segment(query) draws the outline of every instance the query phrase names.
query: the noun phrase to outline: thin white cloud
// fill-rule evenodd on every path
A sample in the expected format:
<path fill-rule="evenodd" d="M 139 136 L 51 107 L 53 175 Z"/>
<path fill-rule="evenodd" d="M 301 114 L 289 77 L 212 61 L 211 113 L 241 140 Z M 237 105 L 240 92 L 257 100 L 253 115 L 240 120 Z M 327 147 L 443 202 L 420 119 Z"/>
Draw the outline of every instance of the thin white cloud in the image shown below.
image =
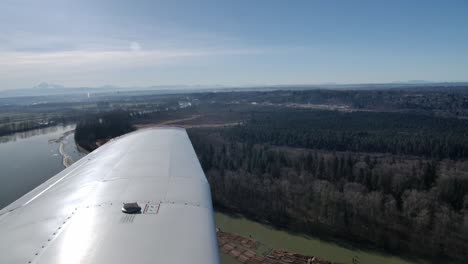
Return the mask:
<path fill-rule="evenodd" d="M 29 80 L 34 83 L 46 80 L 58 80 L 63 81 L 80 79 L 87 80 L 95 79 L 99 80 L 99 73 L 117 76 L 136 73 L 142 69 L 150 69 L 154 70 L 168 66 L 179 65 L 185 65 L 191 61 L 202 62 L 209 57 L 215 57 L 233 56 L 258 53 L 260 51 L 245 49 L 232 49 L 192 50 L 187 49 L 173 50 L 144 50 L 138 45 L 132 49 L 122 50 L 80 50 L 48 52 L 24 52 L 10 51 L 4 52 L 0 51 L 0 84 L 5 83 L 23 83 L 23 80 Z M 6 89 L 7 87 L 0 87 L 0 89 Z"/>
<path fill-rule="evenodd" d="M 128 65 L 132 66 L 137 65 L 150 65 L 159 64 L 185 58 L 224 55 L 231 55 L 254 54 L 260 51 L 245 49 L 229 49 L 205 50 L 142 50 L 140 46 L 136 46 L 127 51 L 119 50 L 97 51 L 80 50 L 72 51 L 48 52 L 0 52 L 0 72 L 10 69 L 15 69 L 23 67 L 58 67 L 96 65 L 108 66 L 113 65 Z"/>
<path fill-rule="evenodd" d="M 36 53 L 38 52 L 6 52 L 0 53 L 1 60 L 0 63 L 0 71 L 7 68 L 28 67 L 57 67 L 97 65 L 108 66 L 108 65 L 149 64 L 157 64 L 172 59 L 176 59 L 180 58 L 207 55 L 205 52 L 181 51 L 170 51 L 172 50 L 162 51 L 142 51 L 137 53 L 130 51 L 72 51 L 50 52 Z"/>

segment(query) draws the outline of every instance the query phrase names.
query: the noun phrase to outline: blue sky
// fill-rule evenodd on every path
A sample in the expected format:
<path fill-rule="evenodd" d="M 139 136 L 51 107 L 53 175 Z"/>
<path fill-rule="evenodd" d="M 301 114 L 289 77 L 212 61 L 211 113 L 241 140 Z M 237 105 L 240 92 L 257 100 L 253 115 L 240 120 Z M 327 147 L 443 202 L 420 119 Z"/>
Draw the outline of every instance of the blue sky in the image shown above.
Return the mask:
<path fill-rule="evenodd" d="M 1 0 L 0 5 L 0 90 L 30 87 L 44 81 L 69 86 L 97 86 L 104 85 L 135 86 L 166 85 L 238 85 L 348 83 L 369 83 L 414 80 L 447 81 L 468 81 L 468 1 L 340 1 L 210 0 L 127 1 L 121 0 L 82 1 L 60 0 Z"/>

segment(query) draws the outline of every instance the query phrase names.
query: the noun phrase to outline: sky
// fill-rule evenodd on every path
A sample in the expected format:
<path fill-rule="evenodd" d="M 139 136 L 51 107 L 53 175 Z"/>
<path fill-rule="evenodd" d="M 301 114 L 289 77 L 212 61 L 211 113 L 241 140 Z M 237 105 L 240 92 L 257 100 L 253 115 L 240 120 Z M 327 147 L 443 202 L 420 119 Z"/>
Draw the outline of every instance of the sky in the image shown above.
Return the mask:
<path fill-rule="evenodd" d="M 32 87 L 42 82 L 54 83 L 72 87 L 112 85 L 129 87 L 161 85 L 222 85 L 231 86 L 342 83 L 381 83 L 412 80 L 445 81 L 468 81 L 468 1 L 416 1 L 378 1 L 344 0 L 340 1 L 286 0 L 104 0 L 0 0 L 0 90 Z"/>

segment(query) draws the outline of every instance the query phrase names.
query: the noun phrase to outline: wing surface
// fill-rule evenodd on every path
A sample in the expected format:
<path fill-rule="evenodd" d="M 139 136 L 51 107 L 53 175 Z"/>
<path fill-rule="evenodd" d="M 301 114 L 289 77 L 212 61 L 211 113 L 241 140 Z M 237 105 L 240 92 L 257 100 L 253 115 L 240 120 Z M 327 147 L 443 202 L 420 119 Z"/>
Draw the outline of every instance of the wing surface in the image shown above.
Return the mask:
<path fill-rule="evenodd" d="M 19 264 L 94 263 L 105 264 L 128 263 L 198 263 L 202 264 L 219 263 L 218 251 L 211 198 L 209 186 L 190 141 L 185 130 L 180 128 L 157 128 L 137 131 L 111 141 L 96 150 L 0 211 L 0 263 Z M 127 214 L 122 212 L 123 203 L 136 203 L 142 208 L 140 214 Z"/>

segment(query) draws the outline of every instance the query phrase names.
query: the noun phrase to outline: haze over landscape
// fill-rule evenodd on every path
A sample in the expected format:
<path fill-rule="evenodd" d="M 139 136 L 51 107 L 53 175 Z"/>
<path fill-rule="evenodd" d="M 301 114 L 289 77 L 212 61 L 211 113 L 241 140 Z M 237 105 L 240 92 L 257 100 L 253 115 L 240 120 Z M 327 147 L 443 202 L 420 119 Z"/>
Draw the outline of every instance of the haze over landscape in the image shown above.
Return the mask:
<path fill-rule="evenodd" d="M 466 1 L 361 1 L 357 3 L 349 1 L 235 1 L 223 2 L 211 0 L 195 1 L 152 1 L 146 0 L 130 1 L 95 1 L 47 0 L 41 1 L 7 0 L 2 2 L 0 12 L 0 90 L 32 87 L 42 82 L 54 83 L 70 87 L 94 87 L 107 85 L 124 86 L 185 85 L 234 86 L 339 83 L 384 83 L 413 80 L 425 80 L 435 82 L 467 81 L 468 63 L 468 22 Z"/>

